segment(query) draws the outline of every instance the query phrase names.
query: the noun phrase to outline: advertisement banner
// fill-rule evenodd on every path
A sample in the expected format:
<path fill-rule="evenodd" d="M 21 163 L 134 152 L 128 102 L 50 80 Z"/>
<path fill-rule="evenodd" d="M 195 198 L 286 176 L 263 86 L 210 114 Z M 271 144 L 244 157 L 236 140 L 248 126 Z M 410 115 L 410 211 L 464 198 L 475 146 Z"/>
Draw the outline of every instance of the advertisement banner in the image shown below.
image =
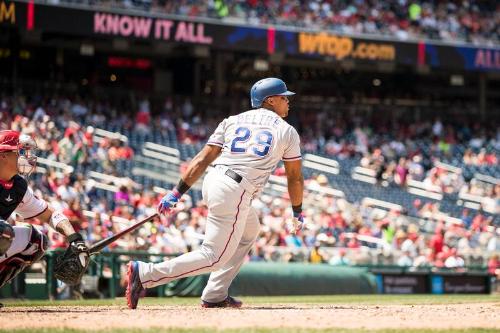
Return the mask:
<path fill-rule="evenodd" d="M 403 272 L 397 273 L 377 272 L 377 281 L 379 293 L 392 294 L 409 294 L 422 293 L 445 294 L 466 294 L 470 293 L 477 294 L 485 294 L 490 293 L 491 289 L 490 283 L 490 277 L 487 273 L 465 274 L 459 274 L 452 272 L 439 274 L 427 273 L 415 273 Z"/>
<path fill-rule="evenodd" d="M 490 293 L 490 277 L 486 275 L 480 276 L 466 276 L 468 275 L 455 276 L 451 275 L 447 276 L 446 275 L 442 277 L 443 279 L 443 293 L 448 294 L 486 294 Z"/>
<path fill-rule="evenodd" d="M 10 26 L 14 26 L 18 24 L 18 20 L 16 14 L 16 7 L 17 7 L 16 3 L 12 2 L 7 2 L 0 0 L 0 25 Z"/>
<path fill-rule="evenodd" d="M 458 47 L 442 46 L 426 44 L 425 50 L 426 61 L 431 67 L 453 69 L 461 69 L 479 71 L 500 71 L 500 48 L 484 48 L 468 47 L 462 46 Z"/>
<path fill-rule="evenodd" d="M 176 20 L 152 16 L 140 16 L 115 13 L 36 4 L 31 20 L 31 27 L 40 31 L 70 35 L 101 37 L 119 37 L 201 45 L 207 45 L 214 48 L 267 54 L 280 53 L 292 56 L 319 57 L 329 57 L 335 60 L 351 59 L 356 61 L 385 62 L 392 62 L 411 65 L 416 63 L 416 45 L 407 43 L 384 42 L 332 35 L 325 33 L 312 33 L 285 31 L 280 31 L 273 28 L 262 28 L 213 24 L 199 22 Z M 25 16 L 19 27 L 26 28 L 28 20 Z M 15 3 L 19 6 L 27 6 L 27 3 Z"/>
<path fill-rule="evenodd" d="M 405 294 L 428 293 L 428 276 L 424 274 L 379 274 L 377 280 L 379 284 L 379 292 L 387 294 Z"/>
<path fill-rule="evenodd" d="M 392 63 L 398 65 L 420 66 L 427 65 L 432 67 L 457 70 L 500 71 L 500 48 L 484 48 L 437 45 L 421 42 L 404 42 L 388 40 L 379 40 L 349 37 L 323 32 L 302 32 L 277 30 L 271 27 L 265 28 L 207 23 L 189 20 L 177 20 L 151 15 L 131 15 L 126 12 L 97 11 L 89 9 L 84 9 L 0 0 L 0 25 L 16 26 L 22 30 L 36 30 L 43 33 L 52 33 L 64 35 L 97 38 L 112 38 L 116 37 L 181 44 L 204 45 L 217 49 L 264 54 L 278 53 L 291 57 L 335 61 L 351 60 L 357 63 Z"/>
<path fill-rule="evenodd" d="M 402 43 L 389 42 L 351 38 L 351 37 L 335 35 L 323 32 L 315 33 L 311 33 L 299 32 L 297 40 L 297 54 L 316 57 L 330 57 L 337 60 L 350 59 L 364 61 L 391 62 L 395 62 L 403 64 L 416 64 L 416 45 L 407 45 L 410 49 L 410 53 L 405 53 L 402 49 Z"/>
<path fill-rule="evenodd" d="M 115 13 L 36 4 L 34 7 L 33 16 L 31 20 L 33 29 L 46 33 L 57 33 L 63 35 L 102 38 L 109 38 L 118 37 L 174 43 L 205 45 L 217 48 L 247 51 L 267 52 L 267 37 L 268 33 L 266 29 L 261 29 L 210 24 L 185 20 L 175 20 L 151 16 L 140 16 Z M 17 25 L 22 29 L 28 29 L 29 15 L 22 14 Z M 16 3 L 17 7 L 30 7 L 25 3 Z M 22 12 L 26 14 L 26 9 Z"/>

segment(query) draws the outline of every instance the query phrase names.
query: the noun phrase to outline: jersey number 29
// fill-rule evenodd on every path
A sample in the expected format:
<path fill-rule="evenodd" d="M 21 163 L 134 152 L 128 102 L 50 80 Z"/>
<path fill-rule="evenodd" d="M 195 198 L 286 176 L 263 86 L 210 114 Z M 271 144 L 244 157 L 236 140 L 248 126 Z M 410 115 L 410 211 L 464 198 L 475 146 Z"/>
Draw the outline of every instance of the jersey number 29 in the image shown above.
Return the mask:
<path fill-rule="evenodd" d="M 258 132 L 254 135 L 252 135 L 252 131 L 248 128 L 244 127 L 238 127 L 235 132 L 236 137 L 233 140 L 231 146 L 231 152 L 239 154 L 246 153 L 248 149 L 251 149 L 251 152 L 257 156 L 262 157 L 266 156 L 269 152 L 272 143 L 273 137 L 272 133 L 270 131 L 264 130 Z"/>

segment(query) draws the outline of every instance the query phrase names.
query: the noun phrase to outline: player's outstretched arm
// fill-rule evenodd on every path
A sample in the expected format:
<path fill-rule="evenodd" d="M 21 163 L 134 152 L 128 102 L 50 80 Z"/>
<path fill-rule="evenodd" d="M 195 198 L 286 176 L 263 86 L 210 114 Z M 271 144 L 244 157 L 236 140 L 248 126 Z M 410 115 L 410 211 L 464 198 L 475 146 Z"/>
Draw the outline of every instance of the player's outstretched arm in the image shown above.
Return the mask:
<path fill-rule="evenodd" d="M 161 214 L 166 214 L 173 208 L 185 192 L 187 192 L 192 185 L 200 178 L 211 163 L 220 155 L 222 148 L 214 145 L 206 145 L 192 160 L 180 180 L 177 186 L 173 190 L 163 197 L 158 206 L 158 212 Z"/>
<path fill-rule="evenodd" d="M 42 222 L 47 223 L 54 229 L 63 235 L 67 238 L 72 235 L 76 233 L 68 218 L 61 212 L 55 212 L 53 208 L 49 205 L 45 211 L 41 214 L 36 217 L 42 221 Z"/>
<path fill-rule="evenodd" d="M 181 178 L 188 186 L 192 186 L 204 173 L 210 164 L 221 154 L 222 148 L 218 146 L 212 145 L 205 145 L 205 147 L 193 158 L 185 172 Z"/>
<path fill-rule="evenodd" d="M 302 213 L 302 203 L 303 197 L 304 181 L 302 171 L 302 165 L 301 160 L 296 160 L 292 161 L 284 161 L 287 178 L 288 190 L 292 206 L 294 219 L 293 220 L 293 225 L 290 231 L 294 233 L 301 229 L 304 221 L 304 217 Z"/>

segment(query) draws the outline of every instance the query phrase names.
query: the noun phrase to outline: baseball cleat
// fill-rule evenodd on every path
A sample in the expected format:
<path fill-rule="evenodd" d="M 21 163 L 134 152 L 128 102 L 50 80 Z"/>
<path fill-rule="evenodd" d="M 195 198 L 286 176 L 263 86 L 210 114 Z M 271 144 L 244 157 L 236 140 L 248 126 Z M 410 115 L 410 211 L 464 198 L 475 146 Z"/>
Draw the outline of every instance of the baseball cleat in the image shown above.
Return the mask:
<path fill-rule="evenodd" d="M 215 302 L 215 303 L 204 301 L 202 300 L 201 306 L 205 308 L 238 308 L 242 307 L 242 302 L 230 296 L 229 295 L 226 299 L 220 302 Z"/>
<path fill-rule="evenodd" d="M 127 276 L 127 283 L 126 294 L 127 304 L 130 309 L 136 309 L 139 299 L 139 298 L 143 296 L 145 291 L 140 280 L 139 273 L 139 267 L 138 262 L 134 261 L 130 261 L 128 265 Z"/>

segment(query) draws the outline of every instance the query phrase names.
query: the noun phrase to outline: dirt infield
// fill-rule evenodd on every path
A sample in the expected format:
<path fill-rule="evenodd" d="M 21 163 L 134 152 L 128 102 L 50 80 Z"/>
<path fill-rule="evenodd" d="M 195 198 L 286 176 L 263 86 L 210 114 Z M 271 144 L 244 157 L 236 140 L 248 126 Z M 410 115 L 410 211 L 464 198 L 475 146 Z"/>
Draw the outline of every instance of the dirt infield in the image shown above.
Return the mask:
<path fill-rule="evenodd" d="M 220 329 L 254 327 L 279 328 L 287 327 L 302 328 L 368 328 L 372 329 L 387 328 L 461 328 L 500 328 L 500 303 L 473 303 L 471 304 L 422 305 L 323 305 L 301 304 L 285 305 L 268 304 L 248 305 L 241 309 L 203 309 L 198 306 L 141 306 L 136 310 L 130 310 L 123 306 L 100 306 L 94 307 L 82 306 L 7 307 L 0 310 L 0 329 L 41 328 L 58 327 L 93 330 L 111 328 L 128 328 L 179 327 L 183 328 L 214 327 Z"/>

